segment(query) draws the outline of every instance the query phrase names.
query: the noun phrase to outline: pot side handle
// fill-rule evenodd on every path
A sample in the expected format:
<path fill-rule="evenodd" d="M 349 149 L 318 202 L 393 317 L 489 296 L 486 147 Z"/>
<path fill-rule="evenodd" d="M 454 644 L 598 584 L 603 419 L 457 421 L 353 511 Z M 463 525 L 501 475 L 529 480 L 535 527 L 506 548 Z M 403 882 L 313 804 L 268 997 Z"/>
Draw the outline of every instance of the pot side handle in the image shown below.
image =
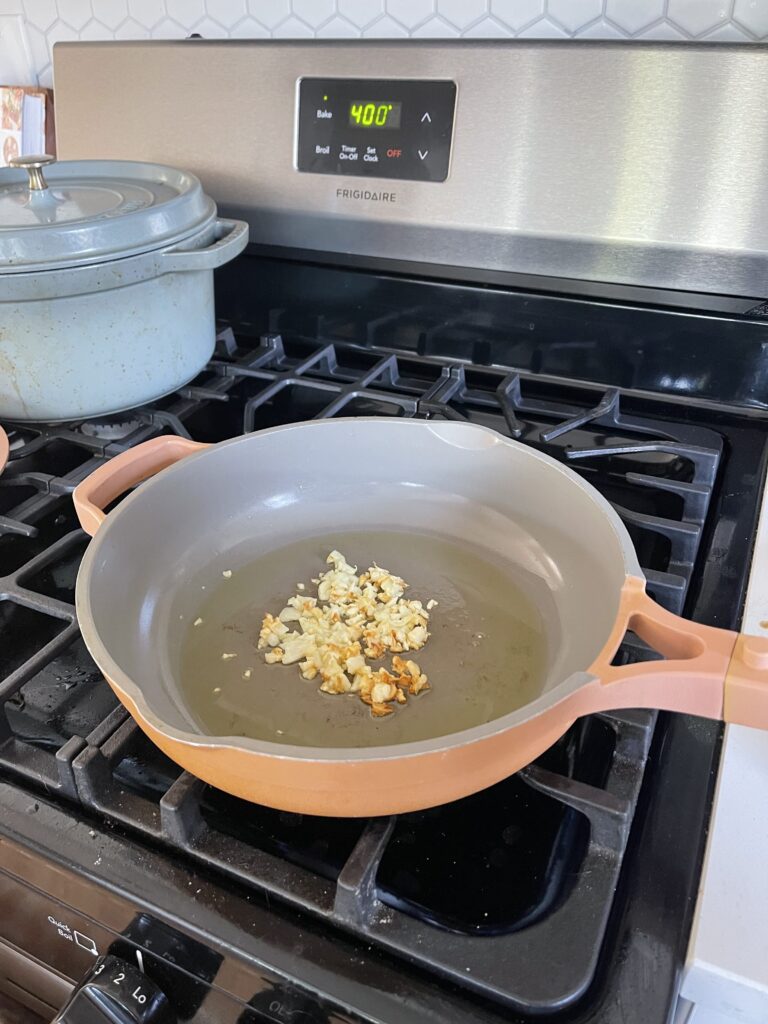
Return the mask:
<path fill-rule="evenodd" d="M 84 531 L 93 537 L 106 518 L 105 508 L 118 497 L 137 484 L 153 476 L 189 455 L 207 449 L 209 445 L 173 435 L 166 435 L 149 440 L 106 461 L 77 486 L 73 493 L 73 500 L 79 521 Z"/>
<path fill-rule="evenodd" d="M 620 609 L 611 637 L 588 671 L 598 679 L 591 691 L 591 710 L 648 707 L 687 713 L 768 730 L 768 638 L 757 637 L 695 623 L 665 610 L 646 593 L 644 580 L 628 576 L 623 589 Z M 614 667 L 611 662 L 628 628 L 662 655 L 665 659 Z"/>
<path fill-rule="evenodd" d="M 215 226 L 216 241 L 206 247 L 195 249 L 172 248 L 162 253 L 161 272 L 166 273 L 215 269 L 230 261 L 244 249 L 248 241 L 249 227 L 247 222 L 238 220 L 217 219 Z"/>

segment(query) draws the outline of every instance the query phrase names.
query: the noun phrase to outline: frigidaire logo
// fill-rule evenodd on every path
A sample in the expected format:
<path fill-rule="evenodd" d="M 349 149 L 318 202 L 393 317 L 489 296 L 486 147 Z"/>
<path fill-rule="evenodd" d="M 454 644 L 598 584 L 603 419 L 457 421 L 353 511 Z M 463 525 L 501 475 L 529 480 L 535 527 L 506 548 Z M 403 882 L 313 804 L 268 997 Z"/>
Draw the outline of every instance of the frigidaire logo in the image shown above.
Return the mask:
<path fill-rule="evenodd" d="M 397 201 L 396 193 L 390 192 L 383 192 L 361 189 L 337 188 L 336 193 L 337 198 L 364 200 L 393 203 Z"/>

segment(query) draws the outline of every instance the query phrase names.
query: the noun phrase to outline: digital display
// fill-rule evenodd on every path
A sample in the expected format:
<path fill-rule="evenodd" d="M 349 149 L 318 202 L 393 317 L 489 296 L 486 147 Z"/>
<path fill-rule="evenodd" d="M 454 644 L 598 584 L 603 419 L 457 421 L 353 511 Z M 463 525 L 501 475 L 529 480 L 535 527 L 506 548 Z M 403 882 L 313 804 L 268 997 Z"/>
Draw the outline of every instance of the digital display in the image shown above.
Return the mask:
<path fill-rule="evenodd" d="M 401 122 L 402 103 L 377 100 L 356 100 L 351 102 L 349 109 L 349 124 L 354 127 L 399 129 Z"/>
<path fill-rule="evenodd" d="M 350 178 L 395 180 L 421 182 L 443 182 L 448 178 L 457 94 L 457 84 L 451 80 L 414 79 L 302 77 L 299 81 L 295 165 L 299 172 Z M 336 200 L 343 204 L 349 199 L 372 197 L 370 201 L 396 202 L 388 189 L 345 189 L 341 183 L 336 192 Z"/>

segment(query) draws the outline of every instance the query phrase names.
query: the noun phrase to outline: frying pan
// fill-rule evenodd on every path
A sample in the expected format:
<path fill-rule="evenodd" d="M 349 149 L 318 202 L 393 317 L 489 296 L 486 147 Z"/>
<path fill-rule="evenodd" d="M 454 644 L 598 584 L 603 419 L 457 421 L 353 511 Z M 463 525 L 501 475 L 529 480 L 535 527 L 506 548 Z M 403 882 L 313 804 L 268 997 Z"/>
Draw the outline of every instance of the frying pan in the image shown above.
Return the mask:
<path fill-rule="evenodd" d="M 630 537 L 610 504 L 579 476 L 550 458 L 489 429 L 465 423 L 382 419 L 330 419 L 264 430 L 210 447 L 175 437 L 156 438 L 114 457 L 79 485 L 73 495 L 81 524 L 94 537 L 81 564 L 75 595 L 83 639 L 116 694 L 151 740 L 181 766 L 215 787 L 251 801 L 295 812 L 339 816 L 385 815 L 436 806 L 486 788 L 536 759 L 583 714 L 630 707 L 659 707 L 768 729 L 768 640 L 695 624 L 669 613 L 649 598 Z M 181 670 L 184 645 L 207 588 L 215 591 L 224 573 L 244 574 L 246 592 L 252 592 L 253 646 L 263 612 L 277 611 L 292 590 L 298 567 L 288 565 L 289 592 L 275 574 L 281 551 L 309 536 L 327 554 L 326 535 L 370 536 L 369 562 L 377 560 L 375 536 L 386 529 L 412 538 L 408 566 L 386 565 L 406 578 L 416 593 L 429 597 L 427 574 L 441 567 L 421 564 L 412 537 L 423 537 L 427 553 L 439 542 L 487 567 L 491 583 L 477 582 L 478 593 L 508 580 L 536 605 L 546 650 L 532 695 L 513 695 L 514 657 L 483 668 L 483 678 L 500 699 L 486 718 L 467 695 L 479 688 L 483 645 L 470 649 L 473 623 L 449 606 L 432 612 L 432 637 L 418 658 L 434 647 L 430 689 L 385 719 L 374 719 L 355 697 L 323 695 L 293 667 L 264 665 L 251 683 L 242 682 L 242 698 L 283 729 L 259 738 L 208 731 L 186 692 Z M 662 654 L 665 660 L 618 667 L 610 663 L 628 628 Z M 310 742 L 295 742 L 292 722 L 307 719 L 313 708 L 318 729 Z M 149 480 L 105 516 L 105 506 L 141 480 Z M 254 669 L 264 660 L 253 650 Z M 316 576 L 315 561 L 303 573 Z"/>

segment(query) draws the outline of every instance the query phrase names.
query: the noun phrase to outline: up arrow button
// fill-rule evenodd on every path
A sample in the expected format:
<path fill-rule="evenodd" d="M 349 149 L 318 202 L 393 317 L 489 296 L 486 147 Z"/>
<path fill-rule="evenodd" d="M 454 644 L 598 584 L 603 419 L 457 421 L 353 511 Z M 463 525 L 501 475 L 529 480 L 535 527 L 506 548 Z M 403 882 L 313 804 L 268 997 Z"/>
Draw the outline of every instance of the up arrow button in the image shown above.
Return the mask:
<path fill-rule="evenodd" d="M 421 118 L 421 122 L 427 122 L 431 123 L 431 117 L 429 113 L 430 112 L 425 112 Z"/>

